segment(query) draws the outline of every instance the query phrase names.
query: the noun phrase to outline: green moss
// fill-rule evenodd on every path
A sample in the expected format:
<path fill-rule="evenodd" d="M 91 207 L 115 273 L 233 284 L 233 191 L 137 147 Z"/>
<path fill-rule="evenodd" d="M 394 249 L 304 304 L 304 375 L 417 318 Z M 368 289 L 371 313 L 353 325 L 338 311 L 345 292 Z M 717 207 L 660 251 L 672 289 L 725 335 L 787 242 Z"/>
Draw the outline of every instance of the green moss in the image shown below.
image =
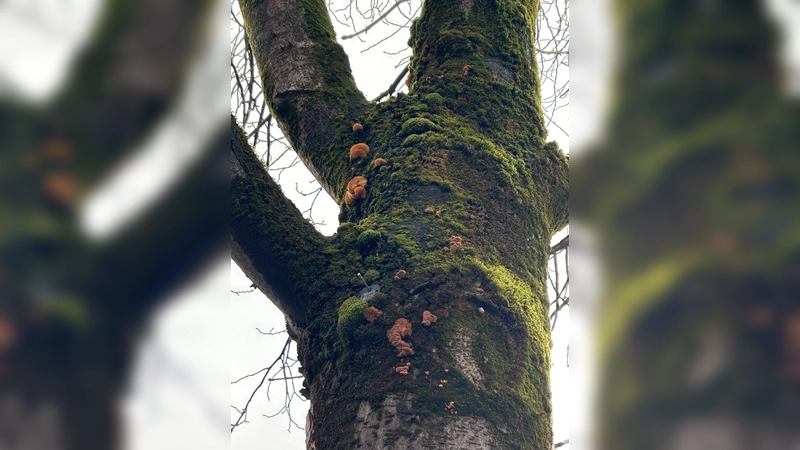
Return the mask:
<path fill-rule="evenodd" d="M 338 310 L 338 314 L 337 331 L 340 338 L 344 341 L 349 341 L 352 337 L 354 330 L 360 325 L 366 323 L 363 313 L 368 307 L 367 301 L 354 297 L 350 297 L 344 301 Z"/>
<path fill-rule="evenodd" d="M 364 274 L 363 276 L 364 280 L 368 283 L 372 283 L 378 280 L 380 276 L 380 274 L 377 270 L 373 269 L 368 269 Z"/>
<path fill-rule="evenodd" d="M 423 118 L 412 118 L 405 121 L 402 126 L 401 133 L 403 135 L 421 134 L 427 131 L 436 131 L 441 129 L 431 121 L 427 119 Z"/>
<path fill-rule="evenodd" d="M 430 105 L 439 106 L 444 104 L 444 99 L 440 94 L 433 92 L 435 93 L 430 93 L 423 96 L 423 101 Z"/>
<path fill-rule="evenodd" d="M 376 248 L 382 240 L 382 235 L 380 231 L 368 229 L 360 234 L 357 240 L 357 244 L 360 249 L 364 251 Z"/>

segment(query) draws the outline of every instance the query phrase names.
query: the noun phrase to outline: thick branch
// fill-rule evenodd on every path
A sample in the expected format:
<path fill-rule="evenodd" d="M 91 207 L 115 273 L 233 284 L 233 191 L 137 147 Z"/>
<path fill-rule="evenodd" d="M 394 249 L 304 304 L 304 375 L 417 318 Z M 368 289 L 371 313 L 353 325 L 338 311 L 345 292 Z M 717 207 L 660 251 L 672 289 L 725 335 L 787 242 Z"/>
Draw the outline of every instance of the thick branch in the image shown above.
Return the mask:
<path fill-rule="evenodd" d="M 360 113 L 367 102 L 356 86 L 351 73 L 347 56 L 336 40 L 325 5 L 321 0 L 273 0 L 253 1 L 239 0 L 247 33 L 262 79 L 266 99 L 279 125 L 304 163 L 329 194 L 338 199 L 349 175 L 345 149 L 335 146 L 337 121 L 352 119 Z"/>
<path fill-rule="evenodd" d="M 324 270 L 326 263 L 320 251 L 326 241 L 283 194 L 280 188 L 270 176 L 249 145 L 241 129 L 232 117 L 231 124 L 231 256 L 250 279 L 287 317 L 291 325 L 305 326 L 306 316 L 304 290 L 316 276 L 317 271 Z"/>
<path fill-rule="evenodd" d="M 51 112 L 54 119 L 50 125 L 62 130 L 72 140 L 84 184 L 91 185 L 106 174 L 107 170 L 125 158 L 147 134 L 153 125 L 170 109 L 187 78 L 186 73 L 199 39 L 203 39 L 200 30 L 206 24 L 211 2 L 145 0 L 134 2 L 123 0 L 112 0 L 104 7 L 105 15 L 92 40 L 92 44 L 76 63 L 76 69 Z"/>

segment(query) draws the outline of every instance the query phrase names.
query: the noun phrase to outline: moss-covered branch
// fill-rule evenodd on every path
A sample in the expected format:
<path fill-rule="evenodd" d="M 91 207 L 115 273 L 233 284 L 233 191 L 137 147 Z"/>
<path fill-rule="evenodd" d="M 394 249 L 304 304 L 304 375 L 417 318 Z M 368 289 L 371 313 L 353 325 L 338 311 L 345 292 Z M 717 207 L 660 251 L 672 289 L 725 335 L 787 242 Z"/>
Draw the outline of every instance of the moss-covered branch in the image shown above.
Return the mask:
<path fill-rule="evenodd" d="M 291 322 L 302 327 L 307 323 L 305 310 L 307 299 L 302 292 L 302 286 L 310 284 L 308 280 L 314 277 L 314 272 L 325 267 L 326 261 L 320 251 L 326 241 L 283 194 L 280 188 L 270 176 L 247 142 L 243 132 L 231 116 L 231 254 L 233 259 L 258 288 L 272 300 Z"/>
<path fill-rule="evenodd" d="M 329 194 L 338 200 L 349 175 L 345 153 L 348 147 L 338 148 L 336 136 L 343 131 L 341 127 L 349 127 L 349 120 L 364 110 L 367 102 L 356 86 L 351 73 L 347 56 L 335 39 L 333 28 L 324 2 L 320 0 L 239 0 L 248 37 L 260 72 L 266 100 L 284 133 L 304 163 Z"/>

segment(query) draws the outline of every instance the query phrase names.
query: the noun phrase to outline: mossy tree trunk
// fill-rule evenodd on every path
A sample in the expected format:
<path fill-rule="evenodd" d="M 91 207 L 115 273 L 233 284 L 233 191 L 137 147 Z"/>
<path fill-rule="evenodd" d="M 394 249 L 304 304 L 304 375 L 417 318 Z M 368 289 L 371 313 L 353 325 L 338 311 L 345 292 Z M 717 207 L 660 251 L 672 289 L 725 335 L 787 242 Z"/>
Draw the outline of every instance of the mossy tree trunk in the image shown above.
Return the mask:
<path fill-rule="evenodd" d="M 580 194 L 575 201 L 576 212 L 590 218 L 604 241 L 603 259 L 608 279 L 600 316 L 601 406 L 599 413 L 601 448 L 617 450 L 718 448 L 737 449 L 788 449 L 797 438 L 800 372 L 798 291 L 798 183 L 800 167 L 797 146 L 800 141 L 798 106 L 782 96 L 774 33 L 764 15 L 762 1 L 688 2 L 621 0 L 617 2 L 621 44 L 615 105 L 601 149 L 573 166 Z"/>
<path fill-rule="evenodd" d="M 554 143 L 546 144 L 533 46 L 533 28 L 537 11 L 536 1 L 427 1 L 412 28 L 410 92 L 379 104 L 367 102 L 354 84 L 346 56 L 336 42 L 324 3 L 316 0 L 240 1 L 248 37 L 261 73 L 267 100 L 285 135 L 328 193 L 342 204 L 339 230 L 331 239 L 318 234 L 285 197 L 250 148 L 233 117 L 231 127 L 232 255 L 244 272 L 286 314 L 289 332 L 297 342 L 307 395 L 311 400 L 307 431 L 308 448 L 323 449 L 489 449 L 549 449 L 552 441 L 549 379 L 550 345 L 546 275 L 551 236 L 568 222 L 567 159 Z M 409 321 L 412 331 L 399 342 L 390 331 L 401 318 Z M 367 180 L 364 193 L 346 194 L 354 176 Z M 349 159 L 351 145 L 368 144 L 367 157 Z M 381 291 L 367 296 L 358 274 Z M 383 312 L 371 322 L 362 314 L 368 306 Z M 426 310 L 439 318 L 428 326 L 421 324 Z"/>

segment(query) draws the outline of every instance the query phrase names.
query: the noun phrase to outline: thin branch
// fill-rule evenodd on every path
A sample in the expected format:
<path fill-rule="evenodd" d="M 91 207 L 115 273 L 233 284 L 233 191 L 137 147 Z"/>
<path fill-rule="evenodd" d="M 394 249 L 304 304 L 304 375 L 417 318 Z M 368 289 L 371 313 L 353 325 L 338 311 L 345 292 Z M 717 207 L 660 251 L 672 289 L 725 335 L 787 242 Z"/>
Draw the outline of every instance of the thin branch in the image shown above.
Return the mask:
<path fill-rule="evenodd" d="M 406 75 L 410 69 L 406 66 L 392 83 L 387 90 L 378 95 L 375 99 L 371 100 L 374 102 L 381 100 L 384 96 L 389 95 L 395 92 L 396 88 Z"/>
<path fill-rule="evenodd" d="M 541 54 L 552 55 L 568 55 L 570 51 L 566 50 L 550 51 L 538 49 L 536 51 Z"/>
<path fill-rule="evenodd" d="M 298 379 L 305 378 L 301 375 L 297 376 L 282 377 L 276 378 L 269 378 L 268 381 L 273 382 L 271 381 L 289 380 L 294 379 Z"/>
<path fill-rule="evenodd" d="M 239 417 L 234 424 L 231 425 L 231 434 L 236 427 L 246 422 L 247 411 L 255 395 L 267 379 L 267 376 L 271 370 L 278 362 L 282 361 L 292 341 L 291 338 L 288 338 L 280 354 L 269 367 L 262 369 L 265 373 L 258 386 L 254 389 L 245 405 L 241 410 Z"/>
<path fill-rule="evenodd" d="M 238 295 L 250 293 L 254 292 L 256 289 L 257 288 L 253 287 L 251 289 L 240 291 L 231 290 L 231 293 Z"/>
<path fill-rule="evenodd" d="M 562 239 L 558 244 L 554 245 L 551 249 L 550 254 L 554 254 L 569 247 L 569 235 L 568 235 Z"/>
<path fill-rule="evenodd" d="M 365 33 L 386 17 L 390 13 L 399 6 L 404 3 L 408 2 L 410 0 L 398 0 L 396 3 L 374 21 L 361 30 L 353 34 L 349 35 L 342 36 L 341 39 L 344 40 L 352 38 L 364 33 Z"/>

